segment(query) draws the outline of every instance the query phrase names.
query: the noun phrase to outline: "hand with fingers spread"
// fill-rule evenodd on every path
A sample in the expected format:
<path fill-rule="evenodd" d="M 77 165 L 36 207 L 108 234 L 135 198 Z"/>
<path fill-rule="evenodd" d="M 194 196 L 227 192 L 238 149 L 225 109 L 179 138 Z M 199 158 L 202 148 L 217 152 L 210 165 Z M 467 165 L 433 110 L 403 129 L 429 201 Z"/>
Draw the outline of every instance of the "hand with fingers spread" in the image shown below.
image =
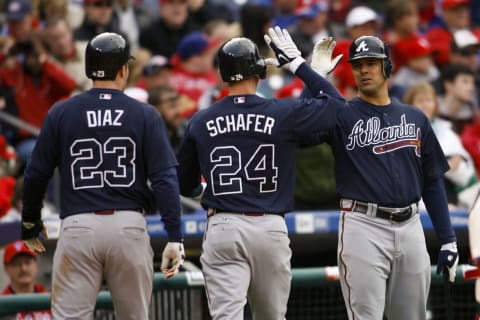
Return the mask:
<path fill-rule="evenodd" d="M 265 59 L 265 63 L 279 67 L 288 66 L 289 70 L 293 73 L 297 70 L 300 65 L 305 61 L 301 56 L 301 52 L 293 41 L 289 33 L 286 29 L 282 29 L 277 26 L 274 28 L 270 28 L 268 31 L 268 35 L 266 34 L 264 35 L 264 39 L 268 46 L 274 51 L 276 58 L 269 58 Z"/>
<path fill-rule="evenodd" d="M 344 54 L 337 55 L 332 61 L 332 53 L 335 47 L 336 43 L 332 37 L 327 37 L 317 42 L 314 47 L 312 55 L 311 67 L 318 73 L 324 77 L 332 72 L 336 67 L 342 58 Z"/>
<path fill-rule="evenodd" d="M 161 270 L 165 274 L 165 278 L 168 279 L 174 276 L 178 273 L 180 265 L 181 267 L 185 259 L 185 253 L 183 243 L 179 242 L 168 242 L 164 249 L 162 256 Z"/>
<path fill-rule="evenodd" d="M 44 239 L 48 239 L 48 234 L 45 226 L 40 219 L 33 221 L 27 221 L 24 219 L 21 226 L 21 236 L 23 241 L 27 247 L 31 250 L 35 252 L 45 252 L 45 248 L 41 241 L 40 241 L 38 237 L 39 233 L 42 233 Z"/>

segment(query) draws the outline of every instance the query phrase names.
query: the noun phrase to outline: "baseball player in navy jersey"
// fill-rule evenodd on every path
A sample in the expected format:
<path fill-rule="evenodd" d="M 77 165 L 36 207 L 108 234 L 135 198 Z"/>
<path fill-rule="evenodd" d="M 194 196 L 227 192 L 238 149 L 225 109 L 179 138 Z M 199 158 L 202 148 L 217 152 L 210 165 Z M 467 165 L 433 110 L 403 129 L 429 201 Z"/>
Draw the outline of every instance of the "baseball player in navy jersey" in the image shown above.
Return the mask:
<path fill-rule="evenodd" d="M 362 36 L 353 41 L 349 50 L 349 59 L 358 90 L 358 96 L 347 103 L 340 103 L 336 129 L 324 135 L 317 135 L 320 141 L 328 141 L 334 149 L 337 192 L 341 198 L 340 204 L 341 214 L 339 226 L 338 259 L 342 292 L 350 320 L 381 320 L 384 316 L 390 320 L 413 320 L 426 319 L 426 306 L 430 283 L 430 261 L 418 212 L 417 202 L 423 198 L 441 245 L 437 266 L 437 273 L 446 272 L 450 282 L 454 281 L 458 258 L 455 235 L 450 221 L 445 190 L 443 184 L 443 176 L 449 167 L 427 118 L 417 109 L 389 98 L 387 79 L 391 75 L 392 65 L 388 48 L 378 37 Z M 312 66 L 318 63 L 313 55 Z"/>
<path fill-rule="evenodd" d="M 234 38 L 223 44 L 219 50 L 217 58 L 222 78 L 228 84 L 229 95 L 210 107 L 197 113 L 190 121 L 178 154 L 180 190 L 183 195 L 192 196 L 200 186 L 201 175 L 205 178 L 207 186 L 201 201 L 204 208 L 208 209 L 208 220 L 200 258 L 205 279 L 205 286 L 211 315 L 214 320 L 243 320 L 243 312 L 248 296 L 253 318 L 259 320 L 284 320 L 290 290 L 291 274 L 290 260 L 291 254 L 284 214 L 292 210 L 294 186 L 295 148 L 300 137 L 310 132 L 334 129 L 337 103 L 342 99 L 334 87 L 307 65 L 287 31 L 277 27 L 269 30 L 266 40 L 275 52 L 276 58 L 264 60 L 253 42 L 245 38 Z M 269 100 L 256 95 L 258 80 L 266 77 L 266 63 L 287 67 L 290 71 L 302 79 L 313 94 L 313 99 L 295 99 Z M 322 42 L 320 55 L 325 56 L 325 72 L 333 70 L 341 57 L 330 59 L 334 43 L 331 38 Z"/>
<path fill-rule="evenodd" d="M 45 120 L 30 162 L 25 171 L 22 220 L 22 238 L 29 247 L 40 252 L 46 250 L 37 237 L 43 227 L 40 211 L 47 184 L 55 168 L 59 167 L 61 184 L 61 201 L 60 216 L 63 220 L 53 262 L 52 297 L 52 311 L 55 319 L 92 319 L 98 291 L 105 279 L 112 296 L 117 319 L 147 319 L 152 290 L 153 272 L 153 254 L 143 212 L 151 192 L 146 184 L 149 180 L 168 235 L 168 242 L 163 252 L 162 268 L 168 279 L 176 273 L 184 258 L 180 221 L 179 191 L 176 168 L 177 162 L 168 140 L 163 122 L 152 106 L 142 103 L 123 94 L 129 73 L 128 62 L 131 57 L 128 44 L 123 37 L 114 33 L 102 33 L 91 40 L 86 47 L 86 73 L 93 81 L 93 89 L 53 105 Z"/>

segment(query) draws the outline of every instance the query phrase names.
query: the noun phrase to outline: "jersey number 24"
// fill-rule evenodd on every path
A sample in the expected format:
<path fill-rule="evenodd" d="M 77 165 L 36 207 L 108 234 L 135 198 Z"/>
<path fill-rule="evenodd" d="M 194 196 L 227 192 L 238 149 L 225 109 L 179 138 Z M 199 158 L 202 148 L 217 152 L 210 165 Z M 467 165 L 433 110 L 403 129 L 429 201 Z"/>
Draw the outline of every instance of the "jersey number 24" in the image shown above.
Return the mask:
<path fill-rule="evenodd" d="M 275 192 L 277 188 L 278 167 L 275 164 L 275 145 L 271 144 L 260 144 L 242 169 L 242 152 L 234 146 L 226 146 L 216 147 L 210 154 L 210 160 L 214 165 L 210 173 L 210 177 L 212 182 L 212 190 L 214 195 L 238 194 L 243 192 L 244 182 L 257 187 L 260 193 Z"/>

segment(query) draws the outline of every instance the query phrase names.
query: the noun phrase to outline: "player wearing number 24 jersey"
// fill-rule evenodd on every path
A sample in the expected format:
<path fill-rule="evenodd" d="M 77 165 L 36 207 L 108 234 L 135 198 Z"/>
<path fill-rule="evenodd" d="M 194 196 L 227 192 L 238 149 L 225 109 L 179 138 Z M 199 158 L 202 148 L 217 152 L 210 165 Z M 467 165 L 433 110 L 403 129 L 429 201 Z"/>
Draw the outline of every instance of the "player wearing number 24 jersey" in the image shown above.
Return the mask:
<path fill-rule="evenodd" d="M 114 33 L 102 33 L 91 40 L 86 47 L 86 73 L 93 81 L 93 89 L 54 105 L 46 117 L 36 146 L 25 172 L 22 219 L 22 240 L 35 251 L 45 251 L 44 247 L 37 237 L 43 226 L 40 215 L 40 211 L 47 184 L 57 166 L 60 172 L 61 196 L 60 216 L 62 224 L 53 262 L 52 293 L 52 311 L 55 319 L 92 319 L 97 295 L 104 279 L 111 291 L 117 319 L 148 319 L 153 280 L 153 254 L 144 216 L 149 196 L 152 191 L 169 237 L 163 255 L 162 268 L 168 278 L 176 274 L 184 258 L 180 221 L 179 191 L 176 170 L 177 162 L 167 137 L 164 124 L 153 107 L 126 96 L 123 92 L 129 73 L 128 61 L 131 57 L 128 45 L 124 38 Z M 148 188 L 147 179 L 151 182 L 152 190 Z"/>
<path fill-rule="evenodd" d="M 202 174 L 207 186 L 202 198 L 202 206 L 208 210 L 208 222 L 202 247 L 201 263 L 206 283 L 205 287 L 212 319 L 243 320 L 243 310 L 247 297 L 255 320 L 275 320 L 284 319 L 289 295 L 291 278 L 290 261 L 291 253 L 284 214 L 292 210 L 294 188 L 295 150 L 301 136 L 310 133 L 334 128 L 338 101 L 344 101 L 334 87 L 307 65 L 287 31 L 277 28 L 269 30 L 266 41 L 275 52 L 277 59 L 265 60 L 259 56 L 258 49 L 253 42 L 245 38 L 235 38 L 224 43 L 218 52 L 218 63 L 223 80 L 228 82 L 229 96 L 193 116 L 188 126 L 178 154 L 181 193 L 187 196 L 195 195 Z M 265 78 L 267 62 L 277 66 L 288 65 L 289 70 L 304 81 L 309 90 L 315 93 L 311 99 L 265 99 L 255 94 L 259 79 Z M 340 57 L 331 62 L 331 53 L 335 43 L 331 38 L 320 42 L 327 70 L 334 68 Z"/>

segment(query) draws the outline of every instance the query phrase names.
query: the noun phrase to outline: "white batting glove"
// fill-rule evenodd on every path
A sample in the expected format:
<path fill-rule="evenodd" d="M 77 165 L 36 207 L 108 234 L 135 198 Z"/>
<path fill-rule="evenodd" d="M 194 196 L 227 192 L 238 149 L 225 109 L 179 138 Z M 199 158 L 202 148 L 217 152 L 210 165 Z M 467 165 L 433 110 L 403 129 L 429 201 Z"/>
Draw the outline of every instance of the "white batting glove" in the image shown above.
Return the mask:
<path fill-rule="evenodd" d="M 274 51 L 276 58 L 269 58 L 265 59 L 265 63 L 279 67 L 288 66 L 289 70 L 294 74 L 298 68 L 305 60 L 301 57 L 301 53 L 298 49 L 296 45 L 293 41 L 289 33 L 286 29 L 282 29 L 277 26 L 274 28 L 269 28 L 268 33 L 264 35 L 264 39 L 268 46 Z"/>
<path fill-rule="evenodd" d="M 332 54 L 336 44 L 332 37 L 327 37 L 317 42 L 314 47 L 312 55 L 311 68 L 324 77 L 332 72 L 336 67 L 342 58 L 343 54 L 337 55 L 332 61 Z"/>
<path fill-rule="evenodd" d="M 456 270 L 459 261 L 459 257 L 456 242 L 452 242 L 448 243 L 442 245 L 439 253 L 436 273 L 438 274 L 447 272 L 448 280 L 451 282 L 455 282 Z"/>
<path fill-rule="evenodd" d="M 183 263 L 185 259 L 185 253 L 183 243 L 179 242 L 168 242 L 163 251 L 162 256 L 162 260 L 161 267 L 162 271 L 165 275 L 165 278 L 168 279 L 174 276 L 178 273 L 180 267 Z"/>

